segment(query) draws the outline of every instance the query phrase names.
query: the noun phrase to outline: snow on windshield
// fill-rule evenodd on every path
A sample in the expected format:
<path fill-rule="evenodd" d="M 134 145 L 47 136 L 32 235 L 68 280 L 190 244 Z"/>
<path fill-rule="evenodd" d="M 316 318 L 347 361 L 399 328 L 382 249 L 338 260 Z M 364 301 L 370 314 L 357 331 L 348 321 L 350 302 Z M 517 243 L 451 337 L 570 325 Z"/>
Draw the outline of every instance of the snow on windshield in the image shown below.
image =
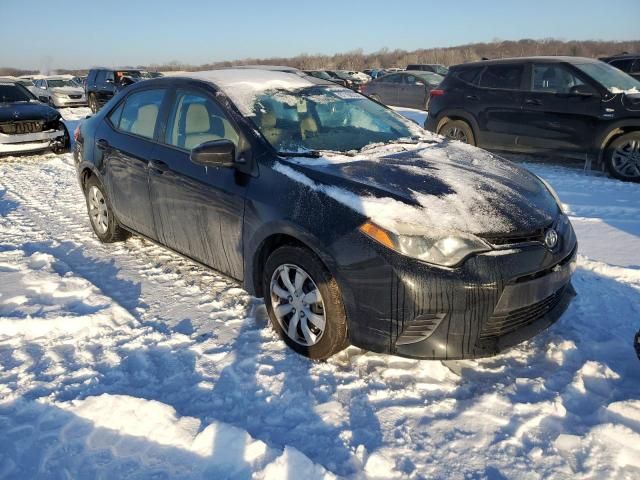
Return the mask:
<path fill-rule="evenodd" d="M 299 89 L 316 85 L 296 74 L 265 70 L 239 69 L 230 69 L 228 70 L 218 70 L 190 73 L 190 77 L 211 82 L 217 85 L 233 102 L 244 115 L 251 116 L 255 115 L 254 107 L 257 96 L 267 91 L 279 89 L 293 91 Z"/>
<path fill-rule="evenodd" d="M 327 153 L 320 158 L 288 158 L 287 162 L 300 165 L 319 166 L 364 161 L 388 162 L 391 155 L 406 151 L 410 157 L 403 163 L 398 163 L 399 154 L 393 157 L 393 168 L 407 171 L 414 175 L 433 176 L 450 187 L 451 193 L 437 196 L 411 191 L 415 204 L 411 204 L 388 197 L 362 196 L 348 190 L 330 185 L 319 184 L 300 171 L 282 162 L 276 162 L 274 169 L 314 190 L 319 191 L 365 216 L 381 226 L 396 233 L 401 233 L 407 226 L 430 229 L 436 226 L 443 231 L 458 231 L 477 234 L 484 233 L 509 233 L 514 227 L 499 210 L 509 204 L 510 218 L 524 218 L 531 215 L 532 207 L 520 188 L 513 188 L 513 182 L 523 182 L 531 188 L 541 188 L 536 179 L 527 172 L 506 161 L 466 144 L 439 141 L 412 145 L 398 144 L 372 146 L 353 156 Z M 538 217 L 547 217 L 548 224 L 553 220 L 545 211 L 536 211 Z M 433 169 L 424 167 L 424 161 L 432 162 Z M 484 174 L 490 170 L 491 174 Z"/>

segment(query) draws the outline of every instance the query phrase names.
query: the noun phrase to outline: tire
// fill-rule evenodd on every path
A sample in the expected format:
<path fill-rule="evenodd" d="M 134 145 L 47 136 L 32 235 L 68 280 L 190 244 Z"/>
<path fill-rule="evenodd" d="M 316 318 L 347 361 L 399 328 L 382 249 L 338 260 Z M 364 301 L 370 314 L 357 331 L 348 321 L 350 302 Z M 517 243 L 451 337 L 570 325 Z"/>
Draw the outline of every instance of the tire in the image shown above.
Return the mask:
<path fill-rule="evenodd" d="M 439 134 L 451 139 L 456 140 L 475 146 L 475 138 L 472 130 L 469 124 L 461 120 L 447 120 L 440 128 L 438 131 Z"/>
<path fill-rule="evenodd" d="M 68 130 L 66 127 L 66 125 L 62 124 L 64 130 L 64 134 L 62 142 L 62 144 L 52 148 L 52 151 L 57 154 L 61 154 L 66 153 L 69 151 L 70 147 L 70 138 Z"/>
<path fill-rule="evenodd" d="M 89 107 L 94 114 L 98 112 L 98 108 L 97 99 L 95 95 L 96 94 L 90 93 L 89 96 L 88 101 Z"/>
<path fill-rule="evenodd" d="M 283 246 L 276 249 L 268 258 L 263 269 L 263 289 L 267 311 L 273 328 L 291 349 L 302 355 L 315 360 L 324 360 L 339 352 L 347 346 L 347 319 L 341 294 L 337 282 L 318 258 L 308 249 L 297 246 Z M 298 275 L 307 275 L 303 282 L 298 283 Z M 289 289 L 283 278 L 289 278 Z M 321 328 L 323 323 L 319 317 L 324 318 L 324 328 Z"/>
<path fill-rule="evenodd" d="M 616 138 L 606 147 L 604 155 L 606 168 L 612 177 L 625 181 L 640 182 L 640 130 L 622 135 Z"/>
<path fill-rule="evenodd" d="M 85 196 L 90 222 L 94 232 L 98 238 L 103 243 L 111 243 L 125 240 L 130 234 L 120 226 L 115 217 L 110 203 L 106 195 L 104 188 L 95 176 L 90 176 L 85 185 Z"/>

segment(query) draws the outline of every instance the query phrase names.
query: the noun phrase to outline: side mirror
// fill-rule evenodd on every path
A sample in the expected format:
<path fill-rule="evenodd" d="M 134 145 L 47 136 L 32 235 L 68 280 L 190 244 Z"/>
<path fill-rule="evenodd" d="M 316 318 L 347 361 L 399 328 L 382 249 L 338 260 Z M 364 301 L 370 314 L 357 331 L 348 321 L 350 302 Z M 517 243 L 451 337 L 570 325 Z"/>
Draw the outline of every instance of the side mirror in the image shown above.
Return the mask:
<path fill-rule="evenodd" d="M 235 160 L 235 145 L 230 140 L 222 139 L 203 143 L 193 148 L 190 155 L 190 159 L 193 163 L 204 166 L 221 167 L 230 167 L 234 166 Z"/>
<path fill-rule="evenodd" d="M 112 79 L 105 79 L 105 83 L 113 84 L 114 82 L 114 80 Z"/>
<path fill-rule="evenodd" d="M 572 87 L 571 86 L 570 93 L 572 95 L 588 97 L 594 96 L 596 94 L 592 87 L 582 84 L 584 85 L 576 85 Z"/>

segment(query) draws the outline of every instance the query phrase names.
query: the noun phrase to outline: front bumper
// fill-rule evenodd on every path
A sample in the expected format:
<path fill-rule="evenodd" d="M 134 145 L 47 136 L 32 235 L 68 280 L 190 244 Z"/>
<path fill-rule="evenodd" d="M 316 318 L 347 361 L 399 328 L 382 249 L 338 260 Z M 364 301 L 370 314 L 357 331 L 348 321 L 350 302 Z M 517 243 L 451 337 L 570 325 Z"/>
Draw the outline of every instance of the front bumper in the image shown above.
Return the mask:
<path fill-rule="evenodd" d="M 84 95 L 79 99 L 65 99 L 57 97 L 52 97 L 53 103 L 57 108 L 64 107 L 72 107 L 87 106 L 87 101 Z"/>
<path fill-rule="evenodd" d="M 57 143 L 63 141 L 65 133 L 64 129 L 58 130 L 49 130 L 35 133 L 19 134 L 6 134 L 0 133 L 0 154 L 11 153 L 17 153 L 42 150 L 52 147 Z"/>
<path fill-rule="evenodd" d="M 570 280 L 576 264 L 577 242 L 571 225 L 567 222 L 562 228 L 559 245 L 554 252 L 535 242 L 470 257 L 461 267 L 451 269 L 439 268 L 396 254 L 369 240 L 350 238 L 338 258 L 340 266 L 338 277 L 345 298 L 351 343 L 371 351 L 424 359 L 455 359 L 484 357 L 494 355 L 532 337 L 552 324 L 564 313 L 575 293 Z"/>

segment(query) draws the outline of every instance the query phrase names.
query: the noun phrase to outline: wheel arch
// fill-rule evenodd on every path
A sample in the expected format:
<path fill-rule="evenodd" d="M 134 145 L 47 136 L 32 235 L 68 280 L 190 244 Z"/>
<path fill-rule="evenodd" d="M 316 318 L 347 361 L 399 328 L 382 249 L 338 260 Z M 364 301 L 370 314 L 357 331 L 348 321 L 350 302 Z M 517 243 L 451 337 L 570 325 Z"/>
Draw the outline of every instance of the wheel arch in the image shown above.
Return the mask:
<path fill-rule="evenodd" d="M 603 166 L 605 162 L 605 154 L 608 146 L 617 138 L 625 134 L 640 130 L 640 123 L 631 121 L 627 122 L 620 122 L 609 127 L 598 139 L 595 146 L 597 150 L 597 158 L 598 166 Z"/>
<path fill-rule="evenodd" d="M 461 110 L 448 110 L 441 114 L 438 118 L 435 129 L 437 134 L 444 124 L 448 121 L 464 121 L 470 126 L 477 146 L 479 139 L 479 126 L 475 119 L 472 115 L 465 111 Z"/>

